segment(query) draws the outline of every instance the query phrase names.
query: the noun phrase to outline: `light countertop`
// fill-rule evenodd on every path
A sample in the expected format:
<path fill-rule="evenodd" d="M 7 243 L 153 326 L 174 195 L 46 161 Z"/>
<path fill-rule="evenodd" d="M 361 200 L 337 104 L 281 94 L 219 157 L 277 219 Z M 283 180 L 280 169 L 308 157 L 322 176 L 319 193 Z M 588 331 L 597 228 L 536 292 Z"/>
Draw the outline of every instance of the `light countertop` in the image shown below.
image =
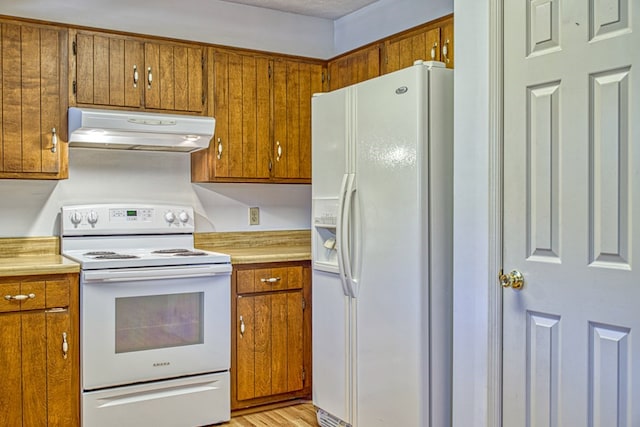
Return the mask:
<path fill-rule="evenodd" d="M 229 254 L 231 258 L 232 264 L 245 264 L 311 260 L 310 230 L 294 230 L 290 231 L 237 232 L 195 233 L 195 244 L 197 248 Z"/>
<path fill-rule="evenodd" d="M 216 247 L 215 251 L 229 254 L 231 257 L 232 264 L 246 264 L 276 262 L 297 261 L 311 260 L 311 250 L 309 246 L 280 246 L 281 247 L 245 248 L 232 248 Z"/>
<path fill-rule="evenodd" d="M 0 277 L 20 276 L 29 275 L 43 275 L 56 274 L 77 273 L 81 270 L 79 264 L 64 257 L 65 256 L 50 254 L 52 255 L 39 255 L 27 256 L 29 255 L 10 257 L 0 257 Z"/>
<path fill-rule="evenodd" d="M 231 258 L 232 264 L 247 264 L 311 260 L 310 230 L 286 230 L 282 231 L 195 233 L 195 244 L 197 248 L 229 254 Z M 55 237 L 37 237 L 33 238 L 0 238 L 0 277 L 75 273 L 79 273 L 81 267 L 78 263 L 59 255 L 59 239 Z"/>

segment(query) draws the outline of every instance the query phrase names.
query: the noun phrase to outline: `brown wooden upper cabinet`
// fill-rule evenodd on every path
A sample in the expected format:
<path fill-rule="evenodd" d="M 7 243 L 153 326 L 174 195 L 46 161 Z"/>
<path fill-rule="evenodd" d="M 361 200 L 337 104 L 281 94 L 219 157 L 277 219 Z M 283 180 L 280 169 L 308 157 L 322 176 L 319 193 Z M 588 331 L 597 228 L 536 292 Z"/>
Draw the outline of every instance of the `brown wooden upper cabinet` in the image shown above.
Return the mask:
<path fill-rule="evenodd" d="M 66 143 L 62 141 L 66 139 L 67 79 L 66 59 L 67 55 L 67 30 L 63 28 L 1 20 L 0 28 L 0 178 L 41 179 L 59 179 L 68 177 L 68 155 Z"/>
<path fill-rule="evenodd" d="M 411 66 L 417 60 L 434 60 L 444 62 L 448 68 L 453 68 L 453 15 L 449 15 L 419 27 L 388 38 L 384 44 L 384 57 L 383 72 L 387 73 Z"/>
<path fill-rule="evenodd" d="M 192 182 L 276 182 L 309 183 L 311 168 L 311 95 L 323 90 L 323 61 L 312 62 L 270 55 L 212 48 L 209 53 L 213 71 L 209 75 L 210 95 L 213 100 L 210 113 L 216 120 L 215 134 L 208 150 L 192 153 Z"/>
<path fill-rule="evenodd" d="M 85 31 L 72 31 L 71 38 L 73 52 L 72 69 L 75 60 L 75 73 L 70 99 L 79 105 L 121 107 L 140 109 L 163 110 L 201 114 L 206 112 L 206 100 L 204 82 L 206 60 L 204 54 L 205 50 L 201 45 L 149 40 L 105 33 Z"/>
<path fill-rule="evenodd" d="M 216 121 L 215 134 L 208 150 L 198 152 L 192 155 L 192 173 L 194 181 L 225 180 L 233 181 L 240 180 L 269 180 L 270 128 L 270 59 L 264 56 L 250 55 L 211 49 L 213 71 L 210 82 L 213 89 L 213 108 L 212 115 Z"/>
<path fill-rule="evenodd" d="M 328 62 L 329 90 L 334 90 L 367 80 L 376 77 L 380 75 L 380 58 L 381 44 L 376 44 L 355 50 L 332 60 Z"/>
<path fill-rule="evenodd" d="M 346 53 L 328 61 L 328 70 L 329 90 L 334 90 L 364 81 L 394 71 L 411 66 L 417 60 L 435 60 L 444 62 L 448 68 L 453 68 L 453 14 L 443 17 L 371 44 Z"/>
<path fill-rule="evenodd" d="M 311 182 L 311 100 L 313 93 L 323 91 L 323 68 L 321 64 L 315 64 L 285 59 L 274 59 L 273 64 L 273 131 L 271 165 L 272 178 L 278 181 Z"/>

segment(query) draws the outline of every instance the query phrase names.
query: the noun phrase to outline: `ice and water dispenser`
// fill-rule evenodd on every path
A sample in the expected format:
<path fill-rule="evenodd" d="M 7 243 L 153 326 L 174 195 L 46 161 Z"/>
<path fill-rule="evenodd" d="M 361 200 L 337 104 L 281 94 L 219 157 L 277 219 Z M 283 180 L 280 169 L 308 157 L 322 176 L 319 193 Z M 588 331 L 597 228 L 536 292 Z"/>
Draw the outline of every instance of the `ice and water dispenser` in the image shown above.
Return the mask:
<path fill-rule="evenodd" d="M 338 272 L 336 231 L 339 207 L 339 202 L 337 198 L 318 198 L 313 200 L 313 222 L 314 234 L 313 238 L 314 260 L 314 268 L 325 271 L 334 272 Z"/>

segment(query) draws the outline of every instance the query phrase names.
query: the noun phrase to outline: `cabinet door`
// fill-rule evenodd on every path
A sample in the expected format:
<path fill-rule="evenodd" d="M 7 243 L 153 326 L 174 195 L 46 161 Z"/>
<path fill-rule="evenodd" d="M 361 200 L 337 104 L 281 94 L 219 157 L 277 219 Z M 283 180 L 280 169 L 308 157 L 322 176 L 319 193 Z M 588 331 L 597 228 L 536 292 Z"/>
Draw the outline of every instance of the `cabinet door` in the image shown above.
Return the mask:
<path fill-rule="evenodd" d="M 74 406 L 70 404 L 78 392 L 72 384 L 72 358 L 63 352 L 63 344 L 66 336 L 70 336 L 70 317 L 67 309 L 56 312 L 34 311 L 7 313 L 0 315 L 0 338 L 6 344 L 0 347 L 0 362 L 3 367 L 3 373 L 0 377 L 0 403 L 2 407 L 12 409 L 0 411 L 0 423 L 4 426 L 34 426 L 38 425 L 63 426 L 75 426 Z"/>
<path fill-rule="evenodd" d="M 380 47 L 377 45 L 353 52 L 329 62 L 328 66 L 329 74 L 329 89 L 334 90 L 354 84 L 376 77 L 380 75 Z"/>
<path fill-rule="evenodd" d="M 66 125 L 65 114 L 67 106 L 66 87 L 66 67 L 61 67 L 61 58 L 66 55 L 66 31 L 53 27 L 42 27 L 23 24 L 4 23 L 0 25 L 1 38 L 0 51 L 0 92 L 1 97 L 0 140 L 0 178 L 23 178 L 54 179 L 65 178 L 67 174 L 67 147 L 61 140 L 66 134 Z M 57 138 L 58 142 L 54 148 L 54 142 Z"/>
<path fill-rule="evenodd" d="M 452 14 L 426 24 L 420 27 L 389 38 L 385 42 L 384 73 L 392 72 L 412 65 L 415 60 L 432 60 L 444 62 L 448 68 L 453 68 L 454 45 L 453 40 L 453 33 L 454 19 Z"/>
<path fill-rule="evenodd" d="M 303 299 L 302 290 L 295 291 L 239 296 L 237 300 L 238 331 L 236 335 L 237 363 L 236 370 L 236 399 L 240 401 L 296 391 L 303 389 Z"/>
<path fill-rule="evenodd" d="M 144 78 L 145 82 L 145 108 L 166 110 L 195 112 L 199 113 L 204 110 L 203 73 L 204 63 L 203 51 L 202 47 L 193 47 L 168 43 L 152 43 L 148 42 L 144 44 L 145 62 Z"/>
<path fill-rule="evenodd" d="M 214 87 L 213 114 L 216 120 L 215 133 L 209 148 L 192 156 L 192 180 L 201 182 L 206 181 L 267 181 L 269 176 L 270 94 L 269 67 L 271 62 L 267 57 L 246 55 L 223 51 L 214 51 L 213 56 L 213 83 Z"/>
<path fill-rule="evenodd" d="M 0 366 L 2 366 L 2 375 L 0 375 L 0 407 L 5 409 L 0 410 L 0 425 L 8 427 L 22 427 L 22 378 L 21 337 L 21 314 L 18 312 L 0 313 L 0 340 L 4 344 L 0 346 Z"/>
<path fill-rule="evenodd" d="M 74 341 L 74 336 L 71 331 L 71 317 L 68 309 L 52 310 L 45 313 L 46 327 L 46 401 L 48 426 L 72 426 L 77 425 L 77 418 L 76 407 L 72 403 L 79 392 L 75 387 L 74 376 L 74 369 L 75 355 L 78 349 L 78 342 Z"/>
<path fill-rule="evenodd" d="M 47 386 L 47 333 L 45 311 L 39 310 L 23 312 L 21 316 L 22 378 L 23 397 L 22 401 L 23 411 L 23 425 L 35 426 L 40 425 L 47 425 L 47 397 L 48 393 Z"/>
<path fill-rule="evenodd" d="M 440 39 L 441 29 L 439 27 L 414 32 L 410 33 L 405 36 L 395 39 L 387 41 L 385 45 L 386 54 L 385 69 L 385 73 L 387 73 L 411 66 L 417 60 L 440 60 Z"/>
<path fill-rule="evenodd" d="M 441 36 L 441 47 L 440 51 L 441 53 L 440 57 L 442 61 L 446 64 L 447 68 L 454 68 L 454 25 L 453 16 L 442 25 Z"/>
<path fill-rule="evenodd" d="M 323 70 L 321 65 L 287 60 L 275 60 L 273 75 L 273 124 L 274 134 L 272 150 L 272 177 L 277 181 L 310 182 L 311 178 L 311 98 L 313 93 L 322 91 L 323 86 L 322 77 Z"/>
<path fill-rule="evenodd" d="M 77 104 L 83 104 L 139 108 L 141 104 L 143 86 L 141 79 L 144 75 L 143 69 L 144 65 L 142 43 L 136 40 L 117 36 L 78 31 L 75 38 L 76 66 L 76 76 L 75 95 Z"/>

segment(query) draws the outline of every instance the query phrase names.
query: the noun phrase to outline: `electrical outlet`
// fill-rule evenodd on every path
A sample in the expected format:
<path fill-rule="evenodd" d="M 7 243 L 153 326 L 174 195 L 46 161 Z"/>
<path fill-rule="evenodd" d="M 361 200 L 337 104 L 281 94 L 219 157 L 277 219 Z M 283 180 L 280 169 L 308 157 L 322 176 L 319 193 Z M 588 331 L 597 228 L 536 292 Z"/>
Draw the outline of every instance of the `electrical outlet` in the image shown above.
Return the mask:
<path fill-rule="evenodd" d="M 259 207 L 250 207 L 249 210 L 249 225 L 259 225 L 260 221 L 260 214 Z"/>

